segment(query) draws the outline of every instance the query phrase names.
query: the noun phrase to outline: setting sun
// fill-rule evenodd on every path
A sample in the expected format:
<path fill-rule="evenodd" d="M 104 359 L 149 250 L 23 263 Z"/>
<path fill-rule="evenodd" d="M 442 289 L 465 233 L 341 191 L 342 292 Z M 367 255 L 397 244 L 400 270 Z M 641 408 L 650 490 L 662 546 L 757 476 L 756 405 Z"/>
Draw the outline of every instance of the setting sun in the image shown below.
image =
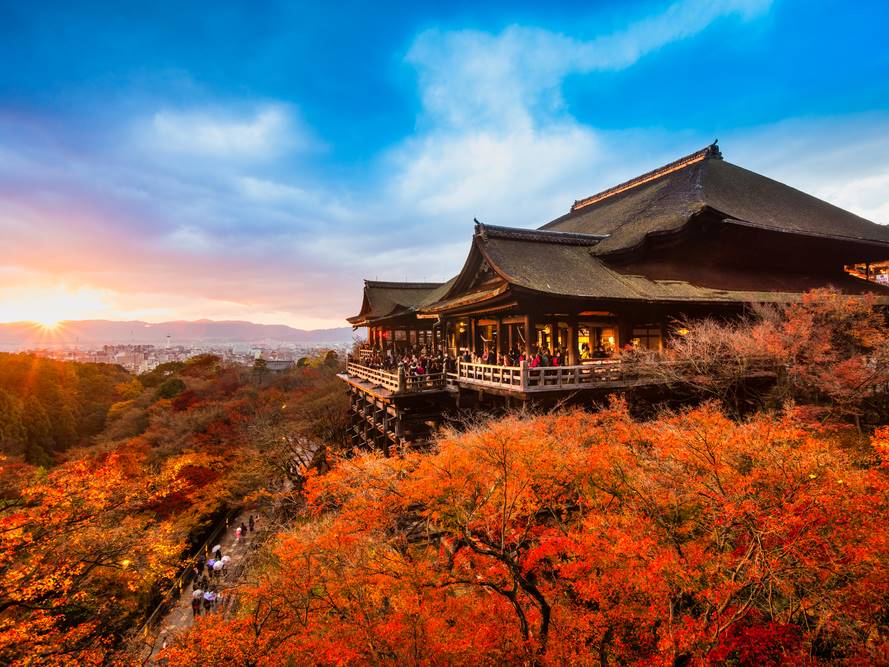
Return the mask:
<path fill-rule="evenodd" d="M 105 291 L 87 288 L 72 289 L 63 285 L 59 286 L 38 286 L 18 289 L 6 288 L 0 289 L 0 322 L 11 322 L 22 321 L 33 322 L 48 331 L 57 329 L 61 321 L 93 318 L 108 308 L 108 295 Z"/>
<path fill-rule="evenodd" d="M 48 319 L 44 320 L 38 320 L 36 319 L 31 321 L 42 329 L 48 331 L 52 331 L 56 329 L 60 326 L 60 321 Z"/>

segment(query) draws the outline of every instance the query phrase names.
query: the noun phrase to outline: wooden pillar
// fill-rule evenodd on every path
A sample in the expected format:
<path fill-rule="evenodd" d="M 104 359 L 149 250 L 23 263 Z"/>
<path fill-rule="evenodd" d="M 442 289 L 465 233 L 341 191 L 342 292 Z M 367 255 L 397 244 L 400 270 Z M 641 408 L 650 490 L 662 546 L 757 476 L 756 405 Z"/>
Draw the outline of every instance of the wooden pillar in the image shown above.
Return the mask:
<path fill-rule="evenodd" d="M 476 348 L 477 335 L 476 328 L 476 322 L 475 318 L 470 318 L 470 342 L 468 346 L 470 351 L 473 355 L 477 355 Z"/>
<path fill-rule="evenodd" d="M 513 325 L 509 324 L 511 325 L 507 325 L 507 339 L 508 347 L 507 352 L 511 352 L 514 348 L 513 333 Z"/>
<path fill-rule="evenodd" d="M 525 353 L 527 357 L 534 352 L 534 346 L 536 343 L 536 328 L 534 320 L 531 315 L 526 315 L 524 324 L 525 332 Z"/>
<path fill-rule="evenodd" d="M 618 352 L 622 350 L 625 346 L 630 344 L 632 336 L 632 326 L 631 319 L 625 315 L 619 315 L 616 325 L 617 330 L 615 332 L 615 347 Z"/>
<path fill-rule="evenodd" d="M 568 334 L 568 365 L 579 365 L 579 360 L 578 340 L 577 331 L 577 323 L 576 319 L 571 319 L 568 323 L 567 336 Z"/>
<path fill-rule="evenodd" d="M 496 326 L 496 354 L 499 356 L 505 353 L 504 349 L 503 340 L 503 327 L 502 318 L 498 318 Z"/>

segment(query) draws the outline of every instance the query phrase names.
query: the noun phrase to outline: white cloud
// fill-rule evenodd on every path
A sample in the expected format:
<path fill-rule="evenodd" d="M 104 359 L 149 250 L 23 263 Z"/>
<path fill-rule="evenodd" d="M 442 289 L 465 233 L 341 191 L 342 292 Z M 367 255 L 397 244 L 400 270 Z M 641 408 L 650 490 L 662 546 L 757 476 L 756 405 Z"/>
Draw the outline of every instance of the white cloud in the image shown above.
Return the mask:
<path fill-rule="evenodd" d="M 697 34 L 721 17 L 735 15 L 748 20 L 768 8 L 771 0 L 680 0 L 660 13 L 631 24 L 624 30 L 583 40 L 550 31 L 522 26 L 510 26 L 498 35 L 471 30 L 446 32 L 430 30 L 418 35 L 405 59 L 417 69 L 424 111 L 434 123 L 457 127 L 506 127 L 525 124 L 533 113 L 558 111 L 562 106 L 561 83 L 568 74 L 625 68 L 665 45 Z"/>
<path fill-rule="evenodd" d="M 424 217 L 446 220 L 456 225 L 466 225 L 474 215 L 501 224 L 533 223 L 550 214 L 555 207 L 567 209 L 570 199 L 601 157 L 600 143 L 596 133 L 588 128 L 569 123 L 536 129 L 529 124 L 508 133 L 476 132 L 435 134 L 410 142 L 397 153 L 402 165 L 393 184 L 393 194 L 402 209 L 412 209 Z"/>
<path fill-rule="evenodd" d="M 889 221 L 889 113 L 860 113 L 834 117 L 814 118 L 792 118 L 764 126 L 734 132 L 724 137 L 724 152 L 729 160 L 797 188 L 872 221 L 885 224 Z"/>
<path fill-rule="evenodd" d="M 274 158 L 288 152 L 307 148 L 310 144 L 307 134 L 300 126 L 292 110 L 281 104 L 267 104 L 240 114 L 221 109 L 180 111 L 164 110 L 156 112 L 151 120 L 151 146 L 160 152 L 179 153 L 199 157 L 262 160 Z"/>
<path fill-rule="evenodd" d="M 693 36 L 726 15 L 749 19 L 768 9 L 770 0 L 682 0 L 621 30 L 583 40 L 536 28 L 512 25 L 496 35 L 472 30 L 443 32 L 435 29 L 419 34 L 405 58 L 416 69 L 423 108 L 419 121 L 420 133 L 390 152 L 387 166 L 393 171 L 387 191 L 400 210 L 412 209 L 437 225 L 426 233 L 436 239 L 449 233 L 465 233 L 473 216 L 501 224 L 538 225 L 568 209 L 572 201 L 608 183 L 608 170 L 618 154 L 615 138 L 576 121 L 563 106 L 561 89 L 568 74 L 625 68 L 667 44 Z"/>

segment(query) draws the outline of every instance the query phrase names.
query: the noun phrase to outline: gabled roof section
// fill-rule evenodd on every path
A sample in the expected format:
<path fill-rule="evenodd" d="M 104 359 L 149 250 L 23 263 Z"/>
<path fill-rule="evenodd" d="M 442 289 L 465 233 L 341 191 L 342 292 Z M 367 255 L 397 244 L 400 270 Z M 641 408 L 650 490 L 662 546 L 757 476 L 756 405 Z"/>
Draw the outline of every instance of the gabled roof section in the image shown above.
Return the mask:
<path fill-rule="evenodd" d="M 403 282 L 373 281 L 365 280 L 363 300 L 359 314 L 346 319 L 355 326 L 363 326 L 371 321 L 410 312 L 443 287 L 447 283 Z"/>
<path fill-rule="evenodd" d="M 605 190 L 599 193 L 581 200 L 576 200 L 571 208 L 571 213 L 618 194 L 662 177 L 683 168 L 708 158 L 723 159 L 716 141 L 705 148 L 683 157 L 668 164 Z"/>
<path fill-rule="evenodd" d="M 703 302 L 718 303 L 779 302 L 797 300 L 801 293 L 811 288 L 824 286 L 823 281 L 809 285 L 805 280 L 777 273 L 761 275 L 747 287 L 722 288 L 706 287 L 682 280 L 662 280 L 623 273 L 608 264 L 597 252 L 599 245 L 607 240 L 595 235 L 538 230 L 532 231 L 478 224 L 469 255 L 461 273 L 450 282 L 450 287 L 438 292 L 443 295 L 437 300 L 430 300 L 419 308 L 425 313 L 438 313 L 467 304 L 497 298 L 512 287 L 548 295 L 590 299 L 656 302 Z M 881 302 L 889 302 L 889 289 L 840 275 L 833 279 L 833 285 L 846 293 L 875 292 Z M 474 284 L 473 278 L 485 263 L 502 280 L 501 284 Z"/>
<path fill-rule="evenodd" d="M 607 236 L 584 233 L 554 230 L 537 230 L 489 225 L 477 222 L 475 233 L 483 239 L 493 238 L 546 243 L 553 243 L 562 245 L 593 246 L 603 240 Z"/>
<path fill-rule="evenodd" d="M 692 217 L 703 212 L 709 212 L 729 224 L 740 224 L 790 234 L 889 246 L 889 227 L 872 222 L 784 184 L 725 161 L 715 144 L 624 183 L 574 203 L 569 213 L 543 226 L 541 230 L 570 232 L 606 236 L 596 247 L 595 254 L 604 255 L 630 251 L 642 245 L 648 237 L 680 232 Z"/>

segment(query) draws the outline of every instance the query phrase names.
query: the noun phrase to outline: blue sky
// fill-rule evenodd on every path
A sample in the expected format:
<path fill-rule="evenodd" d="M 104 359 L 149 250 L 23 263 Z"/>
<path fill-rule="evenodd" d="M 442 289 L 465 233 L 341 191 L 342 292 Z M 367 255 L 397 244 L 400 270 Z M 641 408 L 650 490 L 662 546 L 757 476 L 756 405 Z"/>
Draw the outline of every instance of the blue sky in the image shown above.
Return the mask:
<path fill-rule="evenodd" d="M 445 280 L 460 269 L 475 217 L 498 225 L 537 226 L 566 211 L 570 202 L 719 139 L 727 159 L 815 194 L 878 222 L 889 222 L 889 51 L 884 44 L 889 2 L 806 2 L 755 0 L 680 0 L 676 2 L 518 3 L 339 3 L 328 8 L 319 3 L 40 3 L 0 2 L 0 258 L 0 320 L 78 318 L 235 318 L 312 327 L 338 325 L 359 306 L 361 278 Z"/>

